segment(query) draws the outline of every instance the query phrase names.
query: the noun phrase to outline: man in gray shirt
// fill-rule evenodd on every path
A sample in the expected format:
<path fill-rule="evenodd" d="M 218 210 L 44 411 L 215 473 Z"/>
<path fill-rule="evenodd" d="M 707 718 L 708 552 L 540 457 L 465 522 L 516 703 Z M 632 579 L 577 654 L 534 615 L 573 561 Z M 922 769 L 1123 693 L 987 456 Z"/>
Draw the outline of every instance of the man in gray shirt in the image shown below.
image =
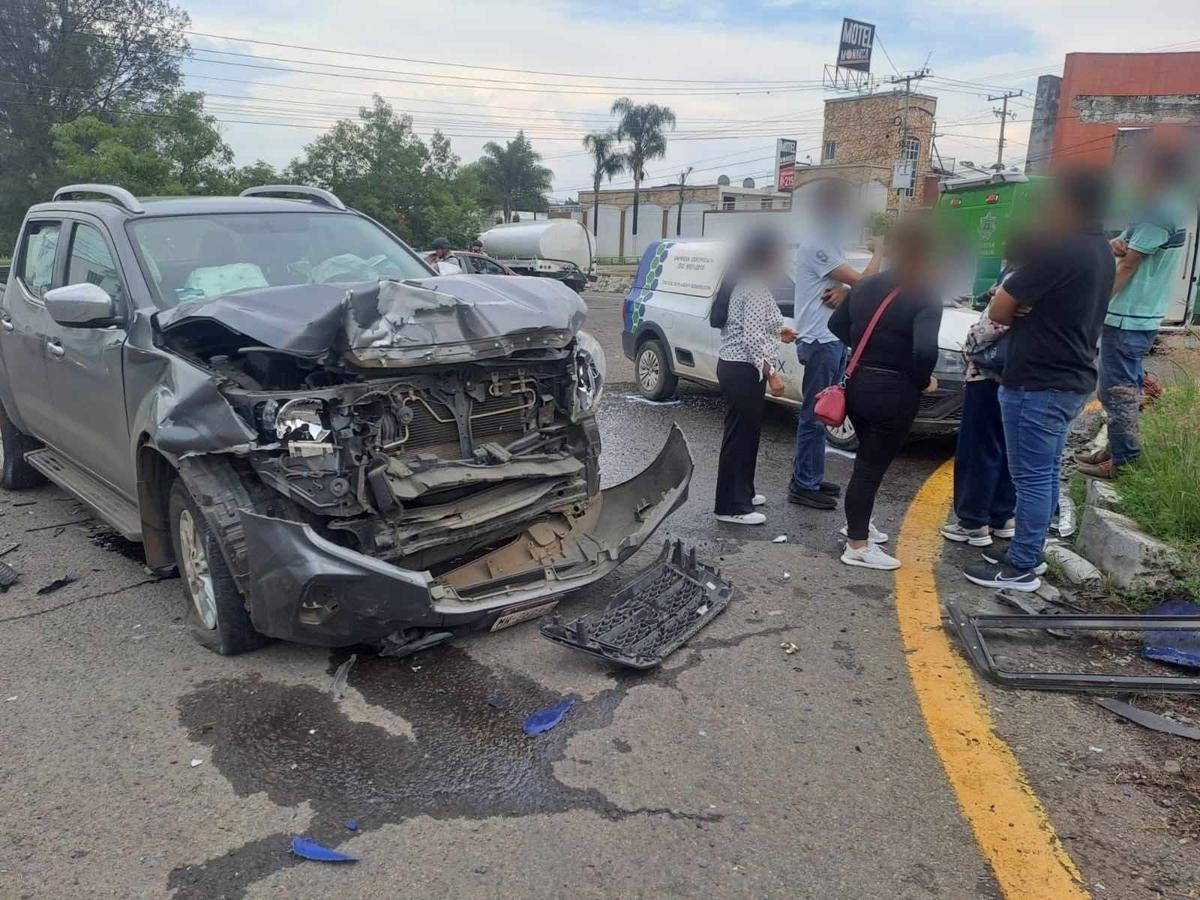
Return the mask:
<path fill-rule="evenodd" d="M 815 228 L 796 252 L 794 326 L 798 336 L 796 340 L 797 356 L 803 368 L 802 403 L 799 411 L 793 472 L 788 491 L 788 501 L 820 509 L 835 509 L 840 487 L 824 480 L 825 448 L 825 426 L 814 416 L 815 397 L 824 389 L 841 381 L 846 365 L 846 348 L 828 328 L 830 315 L 845 299 L 849 288 L 861 279 L 878 271 L 881 262 L 879 248 L 875 249 L 867 267 L 861 274 L 846 262 L 843 245 L 854 229 L 853 206 L 853 188 L 844 182 L 829 180 L 814 188 Z"/>

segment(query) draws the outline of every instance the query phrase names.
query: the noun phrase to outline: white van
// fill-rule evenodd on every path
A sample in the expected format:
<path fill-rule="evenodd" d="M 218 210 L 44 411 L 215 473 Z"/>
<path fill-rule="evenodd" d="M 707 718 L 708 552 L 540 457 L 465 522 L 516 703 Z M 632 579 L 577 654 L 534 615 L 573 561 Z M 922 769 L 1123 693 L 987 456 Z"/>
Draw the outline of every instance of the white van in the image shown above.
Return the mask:
<path fill-rule="evenodd" d="M 645 398 L 662 401 L 674 395 L 679 379 L 715 386 L 720 334 L 708 321 L 711 304 L 725 271 L 731 246 L 728 242 L 662 240 L 648 246 L 623 307 L 623 351 L 634 362 L 638 388 Z M 935 373 L 940 386 L 934 394 L 922 395 L 914 431 L 927 433 L 954 432 L 960 422 L 965 363 L 960 350 L 971 325 L 978 320 L 978 312 L 949 303 L 943 313 L 939 341 L 940 354 Z M 773 401 L 792 406 L 800 405 L 803 367 L 799 364 L 794 347 L 784 346 L 780 353 L 785 392 Z M 774 293 L 785 318 L 793 317 L 794 285 L 790 275 L 775 286 Z M 841 428 L 829 428 L 827 435 L 831 445 L 841 449 L 854 449 L 857 444 L 849 419 Z M 867 265 L 868 254 L 847 254 L 848 261 L 861 271 Z"/>

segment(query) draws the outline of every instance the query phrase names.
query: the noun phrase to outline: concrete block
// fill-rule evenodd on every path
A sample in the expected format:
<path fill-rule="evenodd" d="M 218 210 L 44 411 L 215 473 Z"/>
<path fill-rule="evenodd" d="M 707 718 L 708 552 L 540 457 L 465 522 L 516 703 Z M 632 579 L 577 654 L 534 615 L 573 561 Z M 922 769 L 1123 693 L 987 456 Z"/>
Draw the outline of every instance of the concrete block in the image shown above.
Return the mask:
<path fill-rule="evenodd" d="M 1173 572 L 1181 567 L 1181 561 L 1176 551 L 1140 530 L 1134 521 L 1114 511 L 1096 506 L 1089 506 L 1084 512 L 1077 544 L 1081 553 L 1093 563 L 1119 587 L 1126 590 L 1140 590 L 1160 587 L 1174 580 Z"/>
<path fill-rule="evenodd" d="M 1044 552 L 1044 557 L 1060 566 L 1067 580 L 1074 585 L 1082 585 L 1099 582 L 1103 577 L 1103 573 L 1086 559 L 1072 551 L 1063 545 L 1056 542 L 1052 542 L 1046 545 Z"/>
<path fill-rule="evenodd" d="M 1086 506 L 1100 508 L 1113 511 L 1120 511 L 1120 498 L 1116 486 L 1110 482 L 1094 478 L 1088 479 L 1086 499 Z"/>

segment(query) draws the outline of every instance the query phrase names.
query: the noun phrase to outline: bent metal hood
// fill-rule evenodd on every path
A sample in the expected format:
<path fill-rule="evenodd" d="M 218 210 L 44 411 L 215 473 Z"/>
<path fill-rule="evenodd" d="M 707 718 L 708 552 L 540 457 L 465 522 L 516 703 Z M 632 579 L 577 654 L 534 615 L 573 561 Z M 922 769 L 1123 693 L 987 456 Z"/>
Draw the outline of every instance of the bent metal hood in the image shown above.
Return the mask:
<path fill-rule="evenodd" d="M 587 308 L 575 292 L 556 281 L 531 277 L 443 276 L 419 281 L 283 286 L 233 294 L 210 300 L 183 304 L 155 315 L 158 332 L 208 344 L 220 341 L 221 332 L 300 357 L 318 358 L 330 353 L 344 353 L 358 365 L 386 367 L 437 364 L 501 357 L 519 350 L 566 347 L 583 324 Z"/>

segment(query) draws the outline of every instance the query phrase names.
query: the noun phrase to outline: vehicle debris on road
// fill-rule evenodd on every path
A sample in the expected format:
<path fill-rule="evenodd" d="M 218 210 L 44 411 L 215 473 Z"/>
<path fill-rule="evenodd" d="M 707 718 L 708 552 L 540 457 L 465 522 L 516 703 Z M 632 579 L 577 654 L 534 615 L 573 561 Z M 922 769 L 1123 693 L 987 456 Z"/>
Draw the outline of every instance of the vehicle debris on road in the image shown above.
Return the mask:
<path fill-rule="evenodd" d="M 1113 713 L 1150 730 L 1200 741 L 1200 727 L 1192 726 L 1114 698 L 1098 698 L 1097 704 Z"/>
<path fill-rule="evenodd" d="M 346 854 L 321 845 L 308 836 L 298 836 L 292 838 L 291 847 L 292 853 L 305 859 L 322 862 L 341 863 L 357 862 L 359 857 Z"/>
<path fill-rule="evenodd" d="M 70 570 L 62 576 L 54 580 L 37 590 L 37 595 L 47 595 L 55 592 L 79 580 L 79 574 L 74 570 Z"/>
<path fill-rule="evenodd" d="M 340 665 L 335 672 L 331 686 L 331 692 L 335 700 L 340 700 L 345 694 L 348 683 L 348 678 L 350 671 L 357 659 L 357 654 L 351 654 L 351 656 Z"/>
<path fill-rule="evenodd" d="M 1200 668 L 1200 631 L 1191 632 L 1183 631 L 1151 631 L 1147 634 L 1142 655 L 1146 659 L 1177 666 L 1195 669 Z M 1150 616 L 1200 616 L 1200 605 L 1184 600 L 1175 599 L 1166 601 L 1152 608 L 1146 613 Z"/>
<path fill-rule="evenodd" d="M 619 589 L 603 612 L 596 616 L 584 616 L 568 623 L 557 615 L 541 626 L 540 635 L 554 642 L 634 669 L 648 669 L 661 665 L 664 660 L 726 609 L 734 594 L 733 586 L 721 579 L 719 570 L 708 564 L 698 561 L 695 548 L 685 549 L 681 541 L 667 541 L 658 558 L 652 565 Z"/>
<path fill-rule="evenodd" d="M 0 561 L 0 593 L 4 593 L 19 580 L 19 573 L 10 565 Z"/>
<path fill-rule="evenodd" d="M 551 730 L 560 724 L 575 704 L 575 698 L 568 697 L 557 705 L 536 712 L 527 717 L 522 727 L 525 734 L 531 736 L 536 736 Z"/>

